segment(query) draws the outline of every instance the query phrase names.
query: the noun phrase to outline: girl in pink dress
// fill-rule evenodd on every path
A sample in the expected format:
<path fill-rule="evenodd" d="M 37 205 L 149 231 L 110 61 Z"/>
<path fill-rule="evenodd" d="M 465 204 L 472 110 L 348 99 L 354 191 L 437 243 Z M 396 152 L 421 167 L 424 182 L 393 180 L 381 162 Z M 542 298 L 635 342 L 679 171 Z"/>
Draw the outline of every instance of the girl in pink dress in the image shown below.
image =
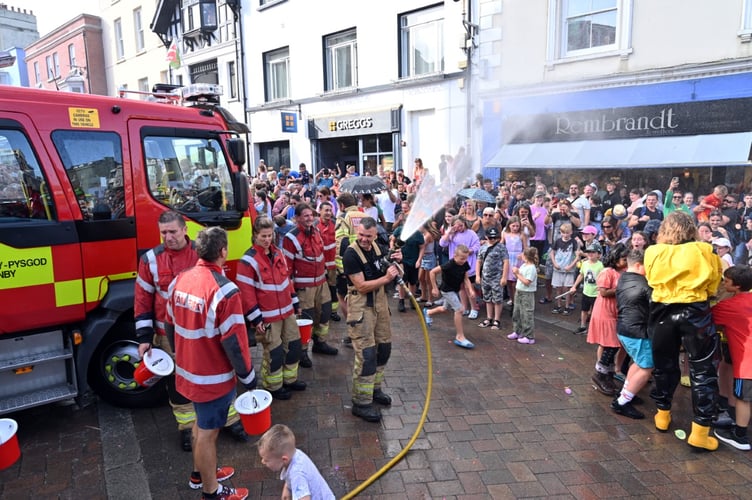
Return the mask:
<path fill-rule="evenodd" d="M 507 305 L 511 306 L 514 302 L 514 298 L 516 286 L 516 276 L 511 270 L 512 267 L 520 267 L 523 263 L 522 258 L 522 254 L 528 246 L 528 237 L 523 233 L 520 218 L 517 216 L 511 216 L 508 220 L 505 228 L 502 234 L 502 242 L 506 247 L 509 258 L 510 269 L 507 276 L 507 287 L 510 299 Z"/>
<path fill-rule="evenodd" d="M 626 258 L 629 250 L 624 244 L 619 243 L 612 248 L 604 263 L 606 267 L 597 277 L 598 294 L 593 307 L 587 338 L 588 343 L 598 345 L 598 360 L 595 366 L 595 373 L 591 378 L 597 390 L 605 395 L 612 396 L 618 394 L 614 381 L 615 366 L 614 362 L 616 354 L 621 346 L 617 336 L 617 306 L 615 293 L 618 281 L 627 266 Z"/>

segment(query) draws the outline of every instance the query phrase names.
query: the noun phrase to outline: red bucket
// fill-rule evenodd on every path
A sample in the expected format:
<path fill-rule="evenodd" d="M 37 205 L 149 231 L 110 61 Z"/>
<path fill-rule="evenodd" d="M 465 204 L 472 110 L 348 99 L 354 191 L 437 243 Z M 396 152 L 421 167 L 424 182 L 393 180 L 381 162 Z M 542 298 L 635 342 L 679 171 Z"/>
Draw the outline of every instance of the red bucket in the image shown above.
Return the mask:
<path fill-rule="evenodd" d="M 301 339 L 301 345 L 306 346 L 311 339 L 312 333 L 313 324 L 313 320 L 309 319 L 296 319 Z"/>
<path fill-rule="evenodd" d="M 254 390 L 243 393 L 235 399 L 234 406 L 240 417 L 244 430 L 250 435 L 260 435 L 267 431 L 271 426 L 271 410 L 272 396 L 268 391 L 262 390 Z"/>
<path fill-rule="evenodd" d="M 21 454 L 17 437 L 18 424 L 14 419 L 0 419 L 0 470 L 3 470 L 13 465 L 19 458 Z"/>
<path fill-rule="evenodd" d="M 145 354 L 143 359 L 134 372 L 134 378 L 139 385 L 143 387 L 149 387 L 153 385 L 160 379 L 171 374 L 174 369 L 174 362 L 168 353 L 160 349 L 152 348 Z"/>

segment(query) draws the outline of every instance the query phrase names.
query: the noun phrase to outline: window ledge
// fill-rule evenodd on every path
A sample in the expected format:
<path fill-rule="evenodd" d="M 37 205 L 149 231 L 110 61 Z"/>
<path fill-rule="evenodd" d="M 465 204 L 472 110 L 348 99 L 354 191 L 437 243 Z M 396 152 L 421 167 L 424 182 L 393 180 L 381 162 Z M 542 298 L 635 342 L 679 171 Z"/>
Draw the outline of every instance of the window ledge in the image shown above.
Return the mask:
<path fill-rule="evenodd" d="M 271 0 L 266 3 L 258 6 L 257 11 L 262 11 L 275 6 L 282 3 L 286 2 L 288 0 Z"/>
<path fill-rule="evenodd" d="M 623 60 L 628 59 L 633 50 L 631 47 L 626 49 L 618 49 L 601 52 L 593 53 L 562 58 L 551 60 L 546 62 L 546 68 L 550 70 L 555 68 L 558 65 L 605 58 L 612 57 L 618 57 Z"/>

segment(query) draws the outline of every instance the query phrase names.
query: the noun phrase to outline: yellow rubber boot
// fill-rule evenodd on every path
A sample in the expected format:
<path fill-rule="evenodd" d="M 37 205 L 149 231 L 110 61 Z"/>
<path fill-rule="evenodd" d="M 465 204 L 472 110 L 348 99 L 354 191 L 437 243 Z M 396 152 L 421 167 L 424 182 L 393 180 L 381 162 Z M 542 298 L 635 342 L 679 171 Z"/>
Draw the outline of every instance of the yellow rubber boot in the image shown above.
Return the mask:
<path fill-rule="evenodd" d="M 664 410 L 658 409 L 658 411 L 654 418 L 655 425 L 656 429 L 662 432 L 668 431 L 671 421 L 671 414 L 670 410 Z"/>
<path fill-rule="evenodd" d="M 703 426 L 693 422 L 691 433 L 687 441 L 689 445 L 694 447 L 713 451 L 717 449 L 719 445 L 718 441 L 716 438 L 709 435 L 710 426 Z"/>

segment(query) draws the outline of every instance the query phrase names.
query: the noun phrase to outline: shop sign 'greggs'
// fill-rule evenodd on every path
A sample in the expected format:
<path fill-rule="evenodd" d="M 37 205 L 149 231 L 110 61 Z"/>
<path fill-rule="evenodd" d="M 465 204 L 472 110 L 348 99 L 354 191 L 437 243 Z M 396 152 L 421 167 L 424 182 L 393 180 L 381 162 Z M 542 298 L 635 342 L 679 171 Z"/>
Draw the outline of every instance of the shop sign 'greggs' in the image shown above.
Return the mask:
<path fill-rule="evenodd" d="M 348 130 L 355 130 L 373 128 L 373 117 L 363 117 L 359 118 L 346 120 L 333 120 L 329 121 L 329 131 L 332 132 Z"/>
<path fill-rule="evenodd" d="M 556 135 L 572 135 L 598 133 L 605 133 L 617 131 L 649 131 L 671 130 L 679 127 L 672 107 L 661 109 L 659 113 L 653 115 L 635 116 L 609 117 L 604 113 L 599 118 L 579 120 L 561 116 L 556 119 Z"/>

